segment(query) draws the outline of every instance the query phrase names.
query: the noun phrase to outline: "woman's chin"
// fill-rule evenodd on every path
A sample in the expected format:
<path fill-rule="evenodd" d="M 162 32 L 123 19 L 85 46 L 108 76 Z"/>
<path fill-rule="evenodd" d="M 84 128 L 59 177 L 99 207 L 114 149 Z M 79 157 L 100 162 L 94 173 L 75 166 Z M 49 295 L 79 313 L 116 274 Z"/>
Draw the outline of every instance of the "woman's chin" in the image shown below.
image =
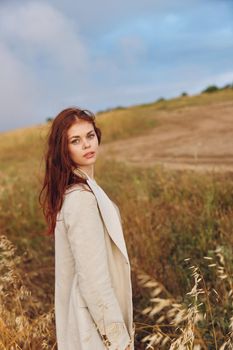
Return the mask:
<path fill-rule="evenodd" d="M 91 165 L 95 163 L 96 161 L 96 157 L 92 157 L 94 158 L 87 159 L 81 163 L 79 163 L 79 167 L 81 165 L 82 166 Z"/>

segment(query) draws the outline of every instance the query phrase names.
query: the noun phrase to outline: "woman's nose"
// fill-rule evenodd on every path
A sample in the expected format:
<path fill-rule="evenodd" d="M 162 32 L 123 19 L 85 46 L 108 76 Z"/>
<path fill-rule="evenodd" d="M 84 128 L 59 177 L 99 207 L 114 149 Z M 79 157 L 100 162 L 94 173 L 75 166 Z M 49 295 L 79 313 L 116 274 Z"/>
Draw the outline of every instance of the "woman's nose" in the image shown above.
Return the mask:
<path fill-rule="evenodd" d="M 88 148 L 86 147 L 90 146 L 90 143 L 86 138 L 83 143 L 83 148 Z"/>

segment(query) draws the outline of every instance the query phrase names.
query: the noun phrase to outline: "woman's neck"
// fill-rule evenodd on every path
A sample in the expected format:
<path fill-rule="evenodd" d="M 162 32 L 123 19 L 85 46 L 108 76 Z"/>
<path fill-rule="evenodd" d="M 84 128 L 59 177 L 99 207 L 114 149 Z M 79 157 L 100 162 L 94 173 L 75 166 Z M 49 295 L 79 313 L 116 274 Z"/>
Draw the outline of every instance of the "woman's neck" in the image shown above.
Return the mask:
<path fill-rule="evenodd" d="M 93 181 L 94 179 L 94 169 L 93 165 L 92 167 L 81 167 L 79 166 L 76 168 L 86 175 L 87 174 Z"/>

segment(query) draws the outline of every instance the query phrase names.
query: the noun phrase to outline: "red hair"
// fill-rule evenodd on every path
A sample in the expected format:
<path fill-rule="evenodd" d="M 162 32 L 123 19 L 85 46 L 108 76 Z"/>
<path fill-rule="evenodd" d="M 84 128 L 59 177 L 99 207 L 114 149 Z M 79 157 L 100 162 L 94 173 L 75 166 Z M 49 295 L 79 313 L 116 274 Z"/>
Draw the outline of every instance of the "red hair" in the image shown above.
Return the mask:
<path fill-rule="evenodd" d="M 45 155 L 45 173 L 42 188 L 39 195 L 39 201 L 42 207 L 45 218 L 48 225 L 47 234 L 53 234 L 55 228 L 57 215 L 61 208 L 65 191 L 68 187 L 76 183 L 86 183 L 86 180 L 73 173 L 73 167 L 77 166 L 72 160 L 69 155 L 68 148 L 68 140 L 67 131 L 77 120 L 77 118 L 83 119 L 89 121 L 93 125 L 99 145 L 101 141 L 101 131 L 95 124 L 95 115 L 88 110 L 84 110 L 74 107 L 76 108 L 69 108 L 65 109 L 58 114 L 53 121 L 48 137 L 47 144 L 47 149 Z"/>

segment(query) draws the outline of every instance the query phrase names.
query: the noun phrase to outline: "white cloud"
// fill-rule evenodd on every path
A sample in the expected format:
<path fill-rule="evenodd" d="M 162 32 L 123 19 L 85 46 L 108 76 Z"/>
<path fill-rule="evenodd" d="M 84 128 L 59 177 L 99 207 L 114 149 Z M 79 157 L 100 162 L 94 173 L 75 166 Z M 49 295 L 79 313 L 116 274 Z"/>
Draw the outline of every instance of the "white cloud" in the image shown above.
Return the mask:
<path fill-rule="evenodd" d="M 78 33 L 76 24 L 71 21 L 53 7 L 45 3 L 31 2 L 32 3 L 10 4 L 1 8 L 0 17 L 0 65 L 2 69 L 0 84 L 0 131 L 13 126 L 21 126 L 34 123 L 40 117 L 42 122 L 61 98 L 64 98 L 64 91 L 73 87 L 77 92 L 81 85 L 85 85 L 85 76 L 88 72 L 89 60 L 86 48 Z"/>
<path fill-rule="evenodd" d="M 27 67 L 14 56 L 4 44 L 0 44 L 0 65 L 1 69 L 0 92 L 0 127 L 3 131 L 10 125 L 15 127 L 20 126 L 20 118 L 24 120 L 25 124 L 33 124 L 33 115 L 34 109 L 37 103 L 37 97 L 40 91 L 36 91 L 36 84 L 33 78 L 33 75 L 29 73 Z"/>
<path fill-rule="evenodd" d="M 87 66 L 87 54 L 85 46 L 77 33 L 77 25 L 57 10 L 48 4 L 41 2 L 32 2 L 22 5 L 14 6 L 14 12 L 10 7 L 6 7 L 1 13 L 0 20 L 0 27 L 3 38 L 7 39 L 9 43 L 14 43 L 15 48 L 20 54 L 29 59 L 36 59 L 38 56 L 47 55 L 47 59 L 51 61 L 54 65 L 59 64 L 64 69 L 69 70 L 70 68 L 81 71 Z"/>

